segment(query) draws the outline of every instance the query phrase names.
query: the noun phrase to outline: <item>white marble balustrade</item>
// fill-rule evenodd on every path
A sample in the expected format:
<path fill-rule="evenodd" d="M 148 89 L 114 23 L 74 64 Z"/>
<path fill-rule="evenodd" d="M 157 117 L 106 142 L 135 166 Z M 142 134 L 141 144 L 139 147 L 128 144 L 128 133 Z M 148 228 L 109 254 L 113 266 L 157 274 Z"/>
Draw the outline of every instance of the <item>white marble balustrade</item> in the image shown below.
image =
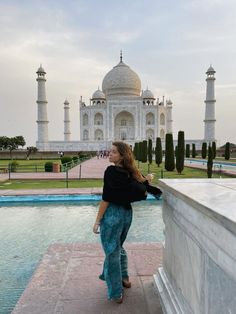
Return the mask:
<path fill-rule="evenodd" d="M 236 179 L 168 179 L 160 181 L 160 185 L 163 191 L 163 218 L 165 226 L 165 236 L 163 265 L 154 276 L 155 281 L 161 300 L 164 313 L 177 314 L 236 314 Z"/>

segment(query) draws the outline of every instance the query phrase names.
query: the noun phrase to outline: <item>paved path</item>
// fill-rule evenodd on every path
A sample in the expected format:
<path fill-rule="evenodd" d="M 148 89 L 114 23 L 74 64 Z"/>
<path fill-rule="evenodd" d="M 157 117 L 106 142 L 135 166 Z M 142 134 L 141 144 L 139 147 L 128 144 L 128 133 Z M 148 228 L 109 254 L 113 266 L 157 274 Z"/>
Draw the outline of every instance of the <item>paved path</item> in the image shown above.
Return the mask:
<path fill-rule="evenodd" d="M 155 243 L 126 243 L 126 247 L 129 257 L 129 262 L 130 278 L 132 282 L 132 288 L 124 290 L 124 299 L 123 304 L 117 304 L 112 301 L 108 301 L 106 297 L 106 284 L 97 278 L 101 272 L 104 258 L 100 245 L 96 244 L 78 244 L 52 244 L 43 258 L 26 289 L 17 304 L 12 314 L 119 314 L 162 314 L 162 311 L 157 293 L 154 287 L 153 276 L 162 262 L 162 248 L 161 244 Z"/>
<path fill-rule="evenodd" d="M 104 158 L 99 158 L 95 157 L 84 162 L 68 171 L 68 177 L 69 179 L 90 178 L 103 178 L 104 170 L 105 170 L 107 166 L 111 164 L 108 159 Z M 40 172 L 20 173 L 14 172 L 12 173 L 11 174 L 11 178 L 14 179 L 65 179 L 66 177 L 66 172 L 55 173 L 49 172 Z M 0 173 L 0 181 L 4 181 L 8 179 L 10 174 L 6 173 L 7 174 Z M 81 177 L 80 174 L 80 166 L 81 168 Z"/>

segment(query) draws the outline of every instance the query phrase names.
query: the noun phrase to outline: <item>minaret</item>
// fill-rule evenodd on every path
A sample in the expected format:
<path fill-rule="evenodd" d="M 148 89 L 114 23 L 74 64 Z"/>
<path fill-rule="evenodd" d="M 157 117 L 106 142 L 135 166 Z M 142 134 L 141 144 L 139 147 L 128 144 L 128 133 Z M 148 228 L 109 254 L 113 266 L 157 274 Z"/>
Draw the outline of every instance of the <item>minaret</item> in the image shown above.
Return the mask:
<path fill-rule="evenodd" d="M 66 99 L 64 103 L 64 141 L 70 141 L 70 134 L 71 136 L 70 128 L 70 124 L 69 109 L 70 109 L 68 100 Z"/>
<path fill-rule="evenodd" d="M 172 101 L 169 99 L 166 103 L 166 110 L 167 108 L 166 113 L 166 133 L 171 133 L 173 132 L 172 127 L 172 121 L 173 123 L 172 116 Z"/>
<path fill-rule="evenodd" d="M 216 122 L 215 115 L 215 101 L 216 103 L 215 96 L 215 88 L 214 83 L 215 85 L 215 79 L 214 74 L 216 73 L 212 66 L 210 66 L 206 73 L 207 75 L 206 82 L 207 82 L 205 106 L 205 121 L 204 119 L 205 124 L 204 135 L 204 140 L 208 143 L 212 143 L 210 142 L 215 141 L 215 120 Z"/>
<path fill-rule="evenodd" d="M 37 122 L 38 126 L 38 143 L 44 143 L 48 142 L 48 124 L 49 122 L 47 118 L 47 104 L 46 95 L 45 84 L 46 80 L 45 76 L 46 72 L 45 71 L 42 67 L 42 65 L 40 65 L 40 66 L 37 72 L 36 72 L 38 76 L 36 80 L 38 83 L 38 98 L 36 102 L 37 102 L 38 108 L 38 118 Z"/>

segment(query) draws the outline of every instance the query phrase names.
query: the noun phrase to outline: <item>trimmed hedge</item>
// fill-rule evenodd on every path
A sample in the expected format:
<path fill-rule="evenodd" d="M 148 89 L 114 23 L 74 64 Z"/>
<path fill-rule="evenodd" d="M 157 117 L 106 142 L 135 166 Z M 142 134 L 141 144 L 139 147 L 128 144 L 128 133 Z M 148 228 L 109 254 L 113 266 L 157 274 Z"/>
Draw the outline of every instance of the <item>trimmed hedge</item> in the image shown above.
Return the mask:
<path fill-rule="evenodd" d="M 72 157 L 68 156 L 63 156 L 61 159 L 61 161 L 62 165 L 68 163 L 72 161 Z"/>
<path fill-rule="evenodd" d="M 52 172 L 53 170 L 53 162 L 46 162 L 44 166 L 45 172 Z"/>

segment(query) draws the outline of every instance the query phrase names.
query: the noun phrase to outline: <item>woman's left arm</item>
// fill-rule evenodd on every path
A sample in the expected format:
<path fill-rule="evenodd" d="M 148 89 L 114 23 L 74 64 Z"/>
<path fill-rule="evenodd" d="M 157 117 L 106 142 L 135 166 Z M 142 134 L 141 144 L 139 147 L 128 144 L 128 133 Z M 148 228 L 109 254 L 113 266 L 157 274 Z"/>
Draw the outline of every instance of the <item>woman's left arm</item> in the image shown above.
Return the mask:
<path fill-rule="evenodd" d="M 99 209 L 97 215 L 97 217 L 95 223 L 93 227 L 93 232 L 96 234 L 100 233 L 98 231 L 100 224 L 101 219 L 102 219 L 105 212 L 109 204 L 109 202 L 102 200 L 100 203 Z"/>

